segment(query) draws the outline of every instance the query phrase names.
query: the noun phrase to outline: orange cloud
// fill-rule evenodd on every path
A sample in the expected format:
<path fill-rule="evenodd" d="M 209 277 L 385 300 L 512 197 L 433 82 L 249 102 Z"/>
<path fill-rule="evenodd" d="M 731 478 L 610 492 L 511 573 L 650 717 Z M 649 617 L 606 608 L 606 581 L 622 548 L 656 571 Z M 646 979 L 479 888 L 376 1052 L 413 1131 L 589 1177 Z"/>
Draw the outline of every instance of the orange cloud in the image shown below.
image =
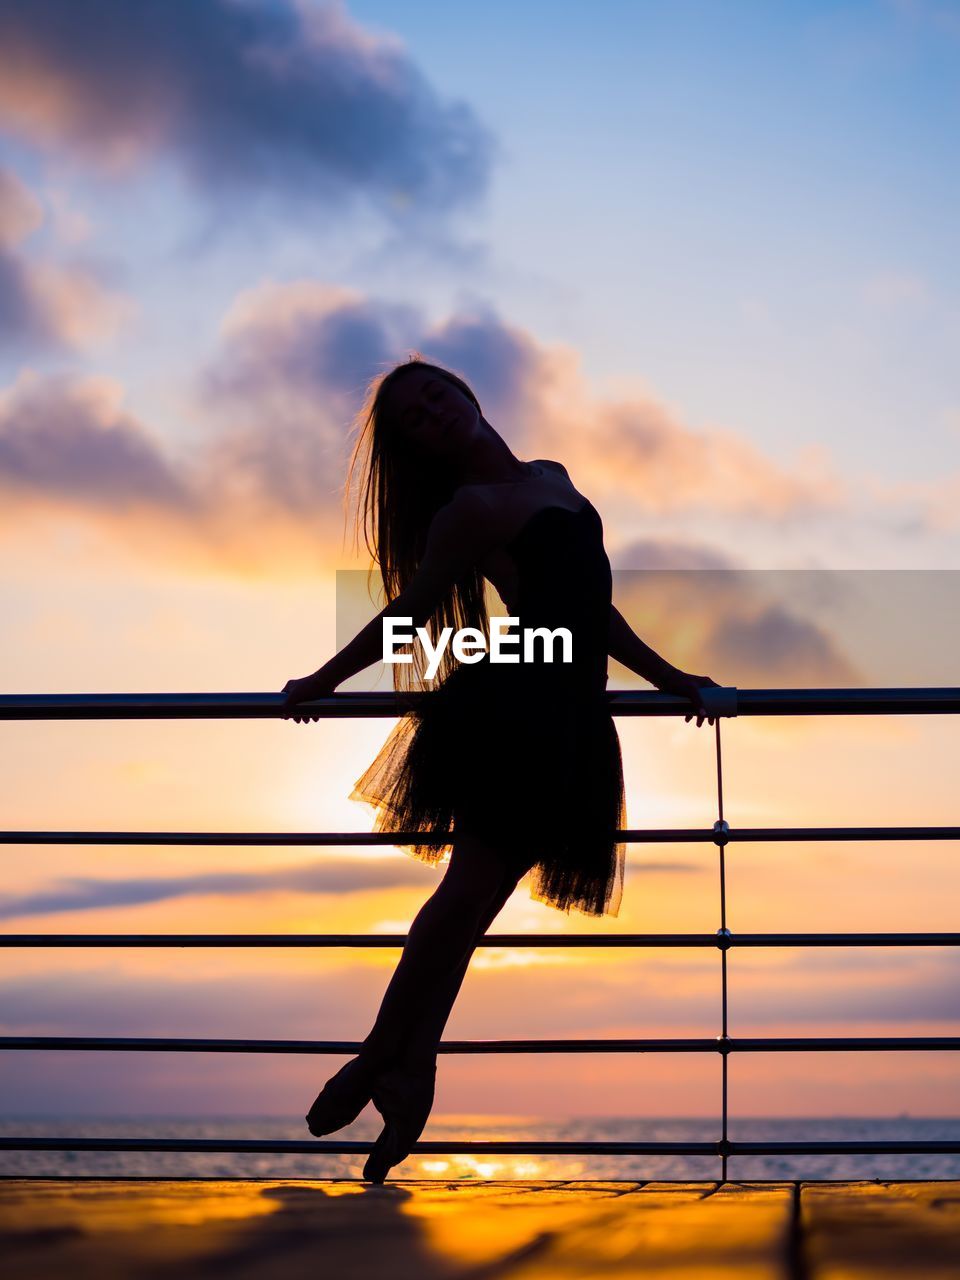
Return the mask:
<path fill-rule="evenodd" d="M 960 472 L 948 472 L 928 480 L 916 481 L 899 479 L 891 480 L 869 471 L 863 478 L 864 487 L 874 505 L 881 509 L 908 509 L 917 525 L 935 533 L 945 534 L 960 530 Z"/>
<path fill-rule="evenodd" d="M 119 512 L 142 506 L 188 509 L 192 502 L 186 487 L 147 431 L 122 408 L 122 389 L 115 381 L 100 377 L 40 376 L 28 372 L 0 396 L 0 482 L 12 497 L 30 496 Z"/>
<path fill-rule="evenodd" d="M 0 247 L 13 248 L 40 226 L 43 220 L 43 209 L 36 197 L 13 172 L 0 169 Z"/>
<path fill-rule="evenodd" d="M 304 279 L 261 284 L 241 294 L 224 318 L 219 346 L 197 373 L 194 396 L 205 423 L 203 438 L 176 458 L 155 434 L 121 407 L 117 388 L 103 401 L 104 381 L 22 378 L 7 392 L 0 420 L 0 486 L 34 513 L 44 504 L 98 521 L 120 550 L 176 563 L 187 571 L 223 571 L 244 576 L 314 574 L 321 568 L 352 568 L 353 557 L 342 508 L 350 426 L 370 379 L 414 349 L 464 375 L 473 386 L 489 420 L 521 455 L 556 457 L 566 462 L 575 485 L 601 505 L 614 555 L 617 527 L 633 537 L 623 553 L 638 547 L 662 566 L 672 546 L 669 534 L 637 540 L 638 520 L 660 517 L 735 517 L 752 529 L 777 528 L 786 520 L 842 519 L 853 514 L 849 491 L 819 446 L 807 446 L 793 468 L 783 468 L 730 429 L 691 428 L 642 387 L 613 399 L 590 390 L 574 351 L 546 346 L 479 305 L 430 327 L 413 307 L 380 303 L 353 290 Z M 685 554 L 706 567 L 730 563 L 723 553 L 703 543 Z M 22 226 L 30 214 L 22 200 L 11 222 Z M 92 483 L 88 457 L 97 456 L 102 480 Z M 88 396 L 97 387 L 95 412 Z M 136 437 L 138 465 L 130 453 Z"/>
<path fill-rule="evenodd" d="M 228 572 L 247 575 L 315 572 L 323 566 L 340 528 L 330 505 L 317 498 L 313 514 L 296 503 L 286 487 L 309 461 L 279 447 L 272 456 L 264 441 L 247 439 L 240 433 L 201 445 L 192 459 L 181 460 L 123 404 L 123 387 L 111 379 L 96 376 L 42 375 L 28 371 L 0 396 L 0 532 L 19 533 L 25 521 L 54 523 L 65 516 L 94 525 L 114 554 L 176 564 L 182 572 Z"/>
<path fill-rule="evenodd" d="M 617 569 L 614 573 L 614 600 L 621 612 L 652 647 L 686 670 L 711 674 L 721 682 L 740 686 L 851 687 L 867 683 L 864 663 L 847 651 L 849 645 L 835 633 L 843 611 L 837 607 L 850 589 L 850 577 L 834 581 L 828 571 L 811 571 L 810 576 L 820 588 L 799 590 L 796 571 L 750 571 L 709 563 L 687 568 Z"/>
<path fill-rule="evenodd" d="M 48 347 L 84 348 L 110 337 L 134 312 L 131 300 L 104 287 L 94 272 L 82 266 L 29 259 L 22 250 L 22 244 L 44 222 L 44 207 L 15 174 L 0 169 L 0 332 L 9 344 Z"/>
<path fill-rule="evenodd" d="M 732 429 L 710 426 L 697 429 L 682 422 L 674 411 L 640 385 L 614 400 L 592 396 L 580 370 L 580 354 L 560 346 L 541 356 L 536 372 L 535 418 L 529 429 L 540 445 L 565 460 L 576 484 L 624 505 L 640 506 L 653 515 L 679 511 L 713 511 L 777 520 L 784 516 L 840 508 L 848 497 L 847 485 L 833 470 L 825 447 L 811 443 L 798 452 L 794 467 L 784 469 Z"/>

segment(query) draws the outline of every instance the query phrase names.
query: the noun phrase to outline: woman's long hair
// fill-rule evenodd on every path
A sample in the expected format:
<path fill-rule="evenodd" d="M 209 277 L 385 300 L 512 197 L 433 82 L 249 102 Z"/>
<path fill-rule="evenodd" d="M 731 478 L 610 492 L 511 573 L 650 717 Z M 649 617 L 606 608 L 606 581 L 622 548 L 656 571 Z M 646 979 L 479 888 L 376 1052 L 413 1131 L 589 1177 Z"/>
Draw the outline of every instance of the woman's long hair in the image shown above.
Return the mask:
<path fill-rule="evenodd" d="M 426 361 L 415 351 L 408 360 L 372 379 L 350 434 L 358 434 L 350 460 L 344 501 L 348 504 L 356 466 L 362 467 L 354 537 L 362 523 L 364 542 L 380 572 L 388 605 L 393 602 L 413 578 L 423 556 L 428 529 L 436 512 L 451 498 L 456 486 L 447 463 L 419 454 L 406 443 L 392 414 L 389 393 L 398 379 L 413 369 L 428 370 L 452 383 L 481 411 L 476 395 L 462 379 L 446 369 Z M 475 567 L 458 577 L 425 626 L 434 644 L 443 627 L 475 627 L 489 639 L 489 623 L 483 574 Z M 426 657 L 422 645 L 413 644 L 412 663 L 394 663 L 394 691 L 423 688 Z M 448 645 L 442 656 L 435 679 L 442 683 L 457 665 Z"/>

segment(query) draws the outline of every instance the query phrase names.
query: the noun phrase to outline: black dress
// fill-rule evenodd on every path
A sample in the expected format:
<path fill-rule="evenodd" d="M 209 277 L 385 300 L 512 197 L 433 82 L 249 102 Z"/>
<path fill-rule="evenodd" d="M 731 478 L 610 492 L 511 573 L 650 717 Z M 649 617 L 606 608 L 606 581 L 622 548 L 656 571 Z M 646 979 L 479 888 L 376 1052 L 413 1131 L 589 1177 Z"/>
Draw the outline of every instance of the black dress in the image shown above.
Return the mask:
<path fill-rule="evenodd" d="M 568 627 L 572 636 L 572 662 L 564 663 L 559 643 L 554 644 L 554 662 L 544 662 L 541 642 L 537 642 L 535 661 L 491 662 L 487 652 L 475 664 L 459 663 L 445 681 L 418 696 L 416 708 L 402 713 L 375 759 L 356 782 L 350 797 L 378 808 L 375 830 L 455 832 L 465 826 L 525 858 L 532 898 L 569 912 L 572 907 L 589 915 L 619 914 L 625 847 L 615 834 L 626 825 L 621 745 L 605 694 L 612 581 L 599 514 L 588 499 L 577 511 L 550 505 L 535 512 L 506 546 L 517 566 L 516 616 L 522 642 L 508 651 L 522 656 L 523 629 Z M 422 860 L 438 864 L 453 848 L 412 843 L 400 847 Z"/>

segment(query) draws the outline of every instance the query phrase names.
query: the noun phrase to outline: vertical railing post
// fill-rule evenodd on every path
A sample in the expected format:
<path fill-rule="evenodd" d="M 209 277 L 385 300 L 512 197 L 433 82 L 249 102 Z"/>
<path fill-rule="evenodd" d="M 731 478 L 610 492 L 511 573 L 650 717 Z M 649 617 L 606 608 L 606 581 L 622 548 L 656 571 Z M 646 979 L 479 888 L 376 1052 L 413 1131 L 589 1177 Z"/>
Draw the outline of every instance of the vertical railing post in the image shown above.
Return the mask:
<path fill-rule="evenodd" d="M 721 1057 L 721 1135 L 718 1147 L 721 1160 L 721 1183 L 726 1181 L 729 1150 L 728 1121 L 728 1064 L 729 1060 L 728 1009 L 728 956 L 730 933 L 727 923 L 726 900 L 725 853 L 729 827 L 723 816 L 723 797 L 720 719 L 718 714 L 715 723 L 715 742 L 716 750 L 718 818 L 714 825 L 714 840 L 718 847 L 719 858 L 720 927 L 717 933 L 720 953 L 721 1001 L 721 1031 L 717 1041 Z"/>

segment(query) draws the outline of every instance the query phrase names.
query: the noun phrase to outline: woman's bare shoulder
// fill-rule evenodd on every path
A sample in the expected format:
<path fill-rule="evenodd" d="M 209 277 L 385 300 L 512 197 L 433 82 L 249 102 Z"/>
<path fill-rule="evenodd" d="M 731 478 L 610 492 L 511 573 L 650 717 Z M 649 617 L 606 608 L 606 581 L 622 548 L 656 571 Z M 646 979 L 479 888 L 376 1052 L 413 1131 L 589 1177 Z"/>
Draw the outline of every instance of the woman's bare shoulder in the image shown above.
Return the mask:
<path fill-rule="evenodd" d="M 438 509 L 432 520 L 429 535 L 433 539 L 469 539 L 472 545 L 479 547 L 494 547 L 515 524 L 517 496 L 508 486 L 488 485 L 461 485 L 444 505 Z M 572 485 L 572 481 L 564 465 L 554 460 L 537 458 L 534 462 L 563 477 Z"/>

